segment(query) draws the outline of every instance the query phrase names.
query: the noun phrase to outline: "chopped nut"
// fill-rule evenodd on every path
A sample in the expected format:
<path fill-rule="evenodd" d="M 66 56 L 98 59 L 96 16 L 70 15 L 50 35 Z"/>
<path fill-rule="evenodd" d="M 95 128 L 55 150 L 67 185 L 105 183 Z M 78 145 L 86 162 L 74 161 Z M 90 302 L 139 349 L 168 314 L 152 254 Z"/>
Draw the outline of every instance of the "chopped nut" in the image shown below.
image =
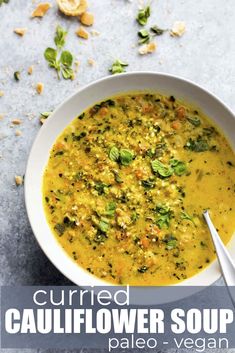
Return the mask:
<path fill-rule="evenodd" d="M 86 11 L 87 7 L 87 1 L 85 0 L 57 0 L 57 3 L 60 10 L 62 12 L 66 15 L 69 16 L 78 16 L 82 14 Z"/>
<path fill-rule="evenodd" d="M 19 130 L 16 130 L 15 133 L 16 136 L 21 136 L 22 134 L 23 133 Z"/>
<path fill-rule="evenodd" d="M 0 114 L 0 120 L 3 120 L 4 116 L 4 114 Z"/>
<path fill-rule="evenodd" d="M 21 120 L 19 119 L 13 119 L 12 122 L 12 124 L 16 125 L 20 125 L 21 124 Z"/>
<path fill-rule="evenodd" d="M 28 69 L 28 74 L 31 75 L 32 75 L 33 71 L 33 66 L 30 66 Z"/>
<path fill-rule="evenodd" d="M 86 12 L 82 14 L 80 18 L 80 22 L 84 25 L 86 26 L 90 26 L 93 25 L 94 21 L 94 15 L 92 13 Z"/>
<path fill-rule="evenodd" d="M 24 36 L 25 32 L 26 34 L 27 28 L 16 28 L 15 27 L 14 32 L 20 36 Z"/>
<path fill-rule="evenodd" d="M 94 36 L 99 36 L 100 34 L 100 32 L 96 30 L 91 30 L 91 35 Z"/>
<path fill-rule="evenodd" d="M 38 84 L 37 82 L 36 89 L 36 90 L 38 94 L 42 94 L 44 89 L 44 84 L 40 82 Z"/>
<path fill-rule="evenodd" d="M 87 39 L 89 38 L 89 33 L 81 26 L 76 32 L 77 36 L 78 36 L 82 38 Z"/>
<path fill-rule="evenodd" d="M 180 37 L 181 36 L 185 33 L 186 27 L 184 22 L 180 21 L 176 21 L 173 26 L 170 32 L 171 37 L 172 36 L 176 36 Z"/>
<path fill-rule="evenodd" d="M 43 125 L 46 120 L 46 118 L 40 118 L 41 125 L 42 123 Z"/>
<path fill-rule="evenodd" d="M 152 42 L 151 43 L 143 45 L 139 48 L 139 54 L 143 55 L 147 54 L 152 53 L 155 51 L 156 51 L 157 46 L 156 43 Z"/>
<path fill-rule="evenodd" d="M 0 97 L 4 96 L 4 91 L 0 90 Z"/>
<path fill-rule="evenodd" d="M 35 18 L 33 17 L 43 17 L 52 6 L 50 3 L 46 2 L 47 3 L 39 3 L 35 10 L 33 12 L 31 16 L 31 17 Z"/>
<path fill-rule="evenodd" d="M 19 186 L 23 184 L 23 180 L 22 176 L 20 176 L 16 175 L 15 178 L 15 182 L 17 186 Z"/>
<path fill-rule="evenodd" d="M 91 66 L 94 66 L 95 65 L 95 61 L 93 59 L 89 58 L 88 60 L 88 64 Z"/>

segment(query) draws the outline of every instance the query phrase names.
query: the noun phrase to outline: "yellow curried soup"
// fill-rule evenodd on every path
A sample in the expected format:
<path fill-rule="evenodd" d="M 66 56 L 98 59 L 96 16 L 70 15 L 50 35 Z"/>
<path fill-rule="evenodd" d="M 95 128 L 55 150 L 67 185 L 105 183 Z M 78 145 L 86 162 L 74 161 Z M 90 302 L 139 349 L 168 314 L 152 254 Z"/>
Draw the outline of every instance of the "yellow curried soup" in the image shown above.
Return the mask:
<path fill-rule="evenodd" d="M 225 137 L 221 133 L 203 114 L 190 106 L 175 99 L 157 94 L 133 93 L 111 98 L 94 106 L 83 113 L 68 125 L 53 146 L 43 180 L 43 196 L 46 216 L 51 228 L 62 247 L 77 263 L 92 274 L 107 281 L 119 284 L 142 285 L 164 285 L 173 284 L 193 276 L 208 265 L 214 258 L 214 249 L 202 215 L 203 209 L 209 209 L 218 230 L 225 243 L 229 241 L 235 229 L 235 156 Z"/>

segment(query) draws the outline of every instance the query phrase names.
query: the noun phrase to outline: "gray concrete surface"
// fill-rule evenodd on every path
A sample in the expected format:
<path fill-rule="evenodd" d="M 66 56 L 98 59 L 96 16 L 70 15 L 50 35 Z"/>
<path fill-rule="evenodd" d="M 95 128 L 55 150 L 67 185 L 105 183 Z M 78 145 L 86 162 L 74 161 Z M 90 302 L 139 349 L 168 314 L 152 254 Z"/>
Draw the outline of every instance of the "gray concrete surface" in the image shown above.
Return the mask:
<path fill-rule="evenodd" d="M 60 285 L 70 283 L 54 267 L 44 255 L 35 240 L 28 222 L 24 204 L 24 193 L 23 186 L 15 187 L 14 175 L 24 175 L 27 158 L 34 139 L 40 128 L 39 112 L 52 110 L 67 97 L 80 87 L 94 80 L 109 74 L 108 69 L 114 60 L 119 58 L 130 63 L 126 71 L 149 70 L 172 73 L 197 82 L 221 98 L 230 108 L 235 109 L 234 91 L 235 81 L 235 44 L 234 25 L 235 19 L 234 0 L 223 1 L 219 0 L 151 0 L 152 14 L 148 24 L 156 24 L 163 28 L 170 28 L 175 21 L 181 20 L 186 22 L 186 33 L 180 38 L 173 38 L 167 33 L 157 38 L 158 48 L 156 53 L 142 57 L 138 55 L 136 46 L 138 25 L 135 20 L 138 4 L 138 0 L 89 0 L 89 10 L 95 14 L 94 29 L 99 31 L 101 35 L 92 37 L 87 41 L 78 39 L 74 33 L 79 24 L 77 19 L 66 18 L 58 13 L 55 0 L 49 0 L 53 6 L 43 19 L 31 19 L 30 15 L 37 2 L 22 0 L 10 0 L 9 4 L 0 6 L 0 91 L 4 91 L 4 96 L 0 98 L 0 114 L 5 115 L 0 122 L 0 234 L 0 285 Z M 54 71 L 50 70 L 43 56 L 45 48 L 53 45 L 54 30 L 58 22 L 68 30 L 67 47 L 80 62 L 80 67 L 75 81 L 57 80 Z M 27 27 L 27 33 L 22 38 L 13 33 L 15 27 Z M 46 86 L 42 95 L 35 94 L 35 84 L 40 81 Z M 12 75 L 16 71 L 21 71 L 21 80 L 17 83 Z M 12 127 L 12 119 L 22 119 L 22 125 Z M 88 58 L 94 59 L 96 63 L 93 68 L 87 64 Z M 33 74 L 29 76 L 26 69 L 34 64 Z M 15 136 L 15 130 L 20 130 L 23 136 Z"/>

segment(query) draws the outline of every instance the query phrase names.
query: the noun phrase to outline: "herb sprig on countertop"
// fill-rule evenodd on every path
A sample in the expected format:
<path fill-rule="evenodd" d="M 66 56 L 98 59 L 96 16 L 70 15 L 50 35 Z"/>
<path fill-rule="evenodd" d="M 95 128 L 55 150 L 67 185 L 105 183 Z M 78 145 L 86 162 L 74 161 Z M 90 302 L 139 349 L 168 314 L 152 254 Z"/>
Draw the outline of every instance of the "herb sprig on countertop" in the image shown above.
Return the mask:
<path fill-rule="evenodd" d="M 4 2 L 5 4 L 9 3 L 9 0 L 0 0 L 0 7 Z"/>
<path fill-rule="evenodd" d="M 125 67 L 129 66 L 128 65 L 128 63 L 126 63 L 120 60 L 116 60 L 112 65 L 112 67 L 108 70 L 112 73 L 110 74 L 117 74 L 125 72 Z"/>
<path fill-rule="evenodd" d="M 54 42 L 57 48 L 58 49 L 56 49 L 49 47 L 45 50 L 44 55 L 44 56 L 48 63 L 50 67 L 54 68 L 57 72 L 58 79 L 59 77 L 60 79 L 60 73 L 61 73 L 64 79 L 73 79 L 74 77 L 74 72 L 72 67 L 73 61 L 73 56 L 70 52 L 66 50 L 61 52 L 61 49 L 64 47 L 67 34 L 67 30 L 66 32 L 59 24 L 56 29 L 56 33 L 54 38 Z"/>

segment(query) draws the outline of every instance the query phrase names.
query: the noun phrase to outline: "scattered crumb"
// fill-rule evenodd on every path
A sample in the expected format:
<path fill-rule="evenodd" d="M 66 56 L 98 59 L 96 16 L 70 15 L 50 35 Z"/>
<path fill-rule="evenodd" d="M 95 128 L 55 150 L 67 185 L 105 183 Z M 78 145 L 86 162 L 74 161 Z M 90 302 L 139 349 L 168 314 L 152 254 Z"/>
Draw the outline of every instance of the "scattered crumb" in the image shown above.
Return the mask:
<path fill-rule="evenodd" d="M 21 136 L 22 134 L 23 133 L 19 130 L 16 130 L 15 133 L 16 136 Z"/>
<path fill-rule="evenodd" d="M 170 31 L 170 35 L 172 36 L 176 36 L 180 37 L 181 36 L 185 33 L 186 27 L 184 22 L 180 21 L 176 21 L 173 25 L 172 29 Z"/>
<path fill-rule="evenodd" d="M 42 94 L 44 89 L 44 84 L 40 82 L 38 82 L 36 86 L 36 90 L 38 94 Z"/>
<path fill-rule="evenodd" d="M 85 28 L 81 26 L 81 28 L 80 26 L 76 32 L 77 36 L 82 37 L 80 38 L 88 39 L 89 37 L 89 33 L 84 29 Z"/>
<path fill-rule="evenodd" d="M 162 65 L 163 64 L 163 60 L 159 60 L 159 64 Z"/>
<path fill-rule="evenodd" d="M 33 66 L 30 66 L 28 69 L 28 74 L 31 75 L 32 75 L 33 71 Z"/>
<path fill-rule="evenodd" d="M 35 10 L 33 12 L 31 16 L 31 17 L 35 18 L 33 17 L 43 17 L 52 6 L 50 3 L 46 2 L 47 3 L 39 3 Z"/>
<path fill-rule="evenodd" d="M 57 0 L 57 3 L 59 8 L 61 12 L 68 16 L 78 16 L 82 14 L 86 11 L 87 7 L 87 1 L 85 0 Z"/>
<path fill-rule="evenodd" d="M 82 14 L 80 18 L 80 22 L 84 25 L 86 26 L 90 26 L 93 25 L 94 21 L 94 15 L 92 13 L 86 12 Z"/>
<path fill-rule="evenodd" d="M 80 63 L 77 59 L 74 63 L 75 67 L 74 72 L 77 73 L 80 65 Z"/>
<path fill-rule="evenodd" d="M 91 30 L 91 35 L 94 36 L 99 36 L 100 34 L 100 32 L 96 30 Z"/>
<path fill-rule="evenodd" d="M 15 182 L 17 186 L 19 186 L 23 184 L 23 180 L 22 176 L 16 175 L 15 178 Z"/>
<path fill-rule="evenodd" d="M 89 58 L 88 60 L 88 64 L 91 66 L 94 66 L 95 65 L 95 61 L 93 59 Z"/>
<path fill-rule="evenodd" d="M 21 120 L 19 119 L 13 119 L 12 122 L 12 124 L 16 125 L 20 125 L 21 124 Z"/>
<path fill-rule="evenodd" d="M 27 28 L 15 28 L 14 31 L 17 35 L 22 36 L 24 36 L 27 30 Z"/>
<path fill-rule="evenodd" d="M 4 96 L 4 91 L 0 90 L 0 97 Z"/>
<path fill-rule="evenodd" d="M 0 121 L 3 120 L 4 116 L 4 114 L 0 114 Z"/>
<path fill-rule="evenodd" d="M 143 55 L 155 52 L 157 47 L 156 43 L 155 42 L 151 42 L 151 43 L 143 45 L 139 48 L 139 54 Z"/>

